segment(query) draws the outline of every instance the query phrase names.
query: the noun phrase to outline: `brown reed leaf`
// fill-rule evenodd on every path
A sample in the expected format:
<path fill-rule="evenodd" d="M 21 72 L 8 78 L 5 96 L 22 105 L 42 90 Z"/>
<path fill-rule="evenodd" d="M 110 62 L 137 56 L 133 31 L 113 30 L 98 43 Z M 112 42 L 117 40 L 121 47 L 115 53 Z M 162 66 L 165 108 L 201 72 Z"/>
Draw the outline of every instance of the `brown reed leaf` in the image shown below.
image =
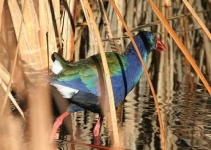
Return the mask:
<path fill-rule="evenodd" d="M 75 24 L 72 24 L 71 23 L 72 29 L 70 35 L 70 45 L 69 49 L 70 53 L 70 57 L 69 60 L 72 61 L 73 61 L 74 52 L 75 46 Z M 76 21 L 77 13 L 78 13 L 77 8 L 78 1 L 76 0 L 71 0 L 70 6 L 71 18 L 72 16 L 73 23 L 77 22 Z"/>
<path fill-rule="evenodd" d="M 47 39 L 46 34 L 48 31 L 47 32 L 48 20 L 46 16 L 47 12 L 48 11 L 44 8 L 46 7 L 45 2 L 44 0 L 39 0 L 39 26 L 40 28 L 39 33 L 38 37 L 39 36 L 40 47 L 41 55 L 43 62 L 43 67 L 45 68 L 49 68 L 49 64 L 50 64 L 49 62 L 47 46 Z M 49 51 L 51 52 L 50 49 Z"/>
<path fill-rule="evenodd" d="M 119 147 L 120 143 L 119 142 L 119 137 L 117 125 L 116 113 L 114 101 L 114 97 L 113 93 L 111 80 L 110 78 L 110 74 L 107 62 L 106 56 L 104 51 L 103 46 L 98 28 L 94 19 L 94 17 L 92 11 L 88 2 L 88 0 L 81 0 L 81 3 L 84 10 L 86 6 L 88 14 L 90 18 L 90 20 L 89 20 L 93 26 L 93 29 L 98 42 L 100 54 L 101 54 L 102 61 L 104 72 L 107 89 L 108 94 L 109 108 L 110 111 L 108 116 L 109 116 L 110 121 L 109 121 L 111 126 L 110 133 L 111 131 L 111 136 L 112 146 L 117 147 Z"/>
<path fill-rule="evenodd" d="M 17 45 L 15 51 L 15 55 L 14 60 L 12 66 L 12 71 L 10 77 L 9 83 L 8 84 L 6 93 L 2 102 L 2 107 L 0 111 L 0 117 L 2 116 L 7 102 L 7 100 L 9 93 L 12 81 L 15 71 L 16 63 L 17 63 L 18 49 L 21 47 L 19 47 L 21 40 L 23 36 L 20 36 L 24 33 L 22 33 L 23 25 L 23 18 L 21 16 L 19 8 L 17 2 L 15 0 L 11 1 L 13 0 L 9 1 L 8 3 L 10 10 L 13 10 L 10 12 L 14 12 L 10 14 L 15 21 L 15 17 L 17 17 L 17 20 L 19 24 L 14 24 L 14 27 L 18 29 L 19 29 L 17 34 L 16 32 L 17 38 L 17 42 L 18 40 Z M 24 12 L 26 4 L 24 2 L 23 8 L 23 12 Z M 19 13 L 15 15 L 14 13 Z"/>
<path fill-rule="evenodd" d="M 90 16 L 84 1 L 80 1 L 83 9 L 83 12 L 85 16 L 88 26 L 90 32 L 88 33 L 90 33 L 91 41 L 93 42 L 94 48 L 95 49 L 94 52 L 95 53 L 99 52 L 97 51 L 98 49 L 98 44 L 97 39 L 95 35 L 96 33 L 95 32 L 97 31 L 94 30 L 94 26 L 91 21 L 91 17 L 90 19 L 91 16 Z"/>
<path fill-rule="evenodd" d="M 4 4 L 4 0 L 1 0 L 0 3 L 0 24 L 1 26 L 2 16 L 3 8 Z M 1 31 L 1 27 L 0 29 Z"/>

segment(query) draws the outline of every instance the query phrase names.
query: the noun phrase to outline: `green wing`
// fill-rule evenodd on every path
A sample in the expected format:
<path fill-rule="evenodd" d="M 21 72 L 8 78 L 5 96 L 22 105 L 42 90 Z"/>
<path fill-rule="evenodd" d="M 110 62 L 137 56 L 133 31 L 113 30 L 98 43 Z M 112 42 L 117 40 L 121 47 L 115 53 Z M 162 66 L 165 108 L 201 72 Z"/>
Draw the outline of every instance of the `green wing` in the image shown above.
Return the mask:
<path fill-rule="evenodd" d="M 61 84 L 63 84 L 69 87 L 80 90 L 85 92 L 92 93 L 96 95 L 99 95 L 99 79 L 97 68 L 95 63 L 91 57 L 87 58 L 78 62 L 69 64 L 68 67 L 64 68 L 60 73 L 58 76 L 57 80 L 61 82 Z M 120 75 L 121 73 L 121 68 L 118 60 L 114 53 L 106 53 L 107 60 L 111 77 Z M 121 55 L 121 60 L 124 66 L 124 70 L 126 67 L 126 59 L 122 56 Z M 100 63 L 101 67 L 102 67 L 101 57 L 98 53 L 96 56 Z"/>

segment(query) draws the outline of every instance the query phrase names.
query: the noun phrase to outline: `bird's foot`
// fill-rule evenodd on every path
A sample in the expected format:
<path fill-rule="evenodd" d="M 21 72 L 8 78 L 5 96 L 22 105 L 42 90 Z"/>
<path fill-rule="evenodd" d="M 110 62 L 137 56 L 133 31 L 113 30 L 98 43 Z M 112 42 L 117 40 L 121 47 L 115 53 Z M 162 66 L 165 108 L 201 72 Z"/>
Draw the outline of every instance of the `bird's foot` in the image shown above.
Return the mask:
<path fill-rule="evenodd" d="M 100 145 L 100 140 L 98 136 L 96 137 L 94 137 L 94 145 Z"/>
<path fill-rule="evenodd" d="M 65 117 L 69 115 L 69 114 L 70 113 L 66 112 L 64 113 L 58 117 L 53 126 L 52 132 L 50 138 L 50 142 L 52 143 L 53 142 L 58 129 L 62 123 Z"/>

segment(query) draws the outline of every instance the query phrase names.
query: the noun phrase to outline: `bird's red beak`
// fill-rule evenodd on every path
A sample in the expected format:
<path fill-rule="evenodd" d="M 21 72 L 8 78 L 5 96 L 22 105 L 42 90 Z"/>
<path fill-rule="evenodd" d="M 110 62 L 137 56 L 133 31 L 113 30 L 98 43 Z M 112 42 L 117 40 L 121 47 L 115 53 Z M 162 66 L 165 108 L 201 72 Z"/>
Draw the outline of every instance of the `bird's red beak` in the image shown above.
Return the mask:
<path fill-rule="evenodd" d="M 155 38 L 156 42 L 156 46 L 155 49 L 161 51 L 166 51 L 165 45 L 159 40 L 160 39 Z"/>

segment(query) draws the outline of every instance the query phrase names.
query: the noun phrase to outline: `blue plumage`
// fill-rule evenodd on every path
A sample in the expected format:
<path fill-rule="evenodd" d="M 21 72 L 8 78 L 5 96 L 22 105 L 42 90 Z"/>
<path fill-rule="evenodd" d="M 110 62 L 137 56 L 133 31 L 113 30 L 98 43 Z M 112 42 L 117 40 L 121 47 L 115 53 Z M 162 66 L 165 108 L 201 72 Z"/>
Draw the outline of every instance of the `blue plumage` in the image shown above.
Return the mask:
<path fill-rule="evenodd" d="M 66 61 L 62 58 L 55 52 L 52 56 L 55 63 L 52 70 L 57 74 L 57 78 L 51 80 L 51 84 L 56 87 L 62 94 L 65 98 L 69 99 L 70 102 L 76 104 L 69 107 L 69 111 L 72 113 L 80 110 L 87 109 L 94 112 L 100 112 L 98 96 L 102 96 L 101 95 L 99 75 L 99 70 L 97 67 L 96 61 L 91 57 L 74 63 L 70 63 Z M 126 52 L 122 55 L 116 54 L 111 52 L 107 52 L 106 55 L 111 76 L 112 85 L 114 94 L 115 104 L 116 106 L 123 101 L 126 96 L 132 89 L 136 84 L 144 71 L 132 44 L 131 42 L 127 47 Z M 164 45 L 158 40 L 150 32 L 142 31 L 134 37 L 136 43 L 145 62 L 146 62 L 148 54 L 154 49 L 161 50 L 165 50 Z M 102 67 L 101 58 L 99 54 L 98 54 L 93 57 L 99 62 L 98 66 Z"/>

